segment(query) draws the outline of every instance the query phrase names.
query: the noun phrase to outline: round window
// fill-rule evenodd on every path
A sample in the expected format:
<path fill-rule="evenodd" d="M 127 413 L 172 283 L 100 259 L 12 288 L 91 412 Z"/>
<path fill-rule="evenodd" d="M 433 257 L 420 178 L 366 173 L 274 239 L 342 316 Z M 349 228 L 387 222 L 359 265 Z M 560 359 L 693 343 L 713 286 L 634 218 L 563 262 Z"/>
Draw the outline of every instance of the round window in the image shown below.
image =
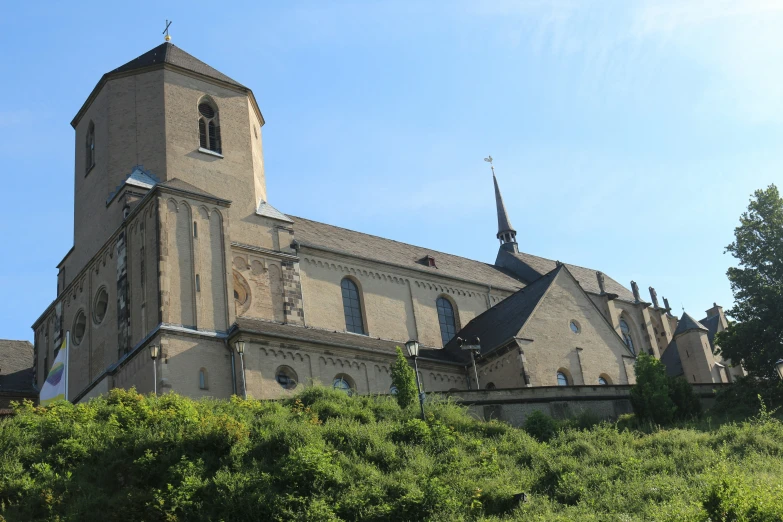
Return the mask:
<path fill-rule="evenodd" d="M 580 327 L 578 323 L 574 320 L 572 320 L 569 325 L 572 332 L 576 334 L 580 333 Z"/>
<path fill-rule="evenodd" d="M 298 381 L 298 377 L 295 371 L 291 368 L 287 366 L 280 366 L 276 371 L 276 380 L 280 386 L 284 389 L 289 390 L 296 388 Z"/>
<path fill-rule="evenodd" d="M 215 112 L 213 108 L 210 104 L 206 103 L 202 103 L 198 105 L 199 113 L 203 116 L 207 118 L 214 118 Z"/>
<path fill-rule="evenodd" d="M 108 294 L 105 286 L 99 289 L 96 295 L 93 305 L 93 318 L 95 325 L 100 324 L 104 320 L 106 313 L 108 305 Z"/>
<path fill-rule="evenodd" d="M 71 338 L 75 345 L 79 345 L 82 341 L 85 333 L 86 327 L 86 318 L 84 310 L 80 310 L 75 317 L 71 333 Z"/>

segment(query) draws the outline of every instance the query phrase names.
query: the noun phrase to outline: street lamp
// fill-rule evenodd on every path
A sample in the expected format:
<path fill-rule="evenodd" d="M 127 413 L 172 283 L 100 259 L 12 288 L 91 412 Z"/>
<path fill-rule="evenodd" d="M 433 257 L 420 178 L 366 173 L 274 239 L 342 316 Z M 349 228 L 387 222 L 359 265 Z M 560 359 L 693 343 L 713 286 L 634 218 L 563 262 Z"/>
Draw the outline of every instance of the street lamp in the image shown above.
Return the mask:
<path fill-rule="evenodd" d="M 779 377 L 782 381 L 783 379 L 783 359 L 779 359 L 775 364 L 776 369 Z"/>
<path fill-rule="evenodd" d="M 420 384 L 417 360 L 419 353 L 419 343 L 415 340 L 410 340 L 404 344 L 409 356 L 413 359 L 416 378 L 416 382 L 419 396 L 422 420 L 426 421 L 423 404 L 424 402 L 425 396 L 421 389 L 421 384 Z"/>
<path fill-rule="evenodd" d="M 475 337 L 469 342 L 466 340 L 459 337 L 457 339 L 458 344 L 462 350 L 466 350 L 470 351 L 471 357 L 476 383 L 477 390 L 480 389 L 479 380 L 475 358 L 475 354 L 481 352 L 480 339 L 477 337 Z"/>
<path fill-rule="evenodd" d="M 153 364 L 153 373 L 154 383 L 153 381 L 155 395 L 157 395 L 157 371 L 156 367 L 157 367 L 156 361 L 160 354 L 160 346 L 156 345 L 149 345 L 149 351 Z"/>
<path fill-rule="evenodd" d="M 242 339 L 235 342 L 235 346 L 236 350 L 240 357 L 241 365 L 242 382 L 243 396 L 244 399 L 247 399 L 247 395 L 245 378 L 244 353 L 245 347 L 245 343 Z"/>

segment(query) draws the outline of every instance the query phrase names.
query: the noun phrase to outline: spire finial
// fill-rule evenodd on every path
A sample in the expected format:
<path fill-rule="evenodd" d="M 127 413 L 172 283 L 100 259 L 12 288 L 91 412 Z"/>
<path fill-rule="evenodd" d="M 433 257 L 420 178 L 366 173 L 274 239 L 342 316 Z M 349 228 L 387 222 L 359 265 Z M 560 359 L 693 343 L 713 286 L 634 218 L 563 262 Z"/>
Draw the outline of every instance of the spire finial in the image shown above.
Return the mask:
<path fill-rule="evenodd" d="M 493 159 L 491 155 L 488 155 L 488 157 L 484 158 L 484 161 L 490 163 L 491 169 L 494 177 L 495 174 L 493 162 Z"/>
<path fill-rule="evenodd" d="M 164 38 L 166 42 L 170 42 L 171 41 L 171 37 L 169 33 L 169 26 L 171 25 L 172 21 L 166 20 L 166 25 L 164 30 L 162 34 L 164 34 L 166 38 Z"/>

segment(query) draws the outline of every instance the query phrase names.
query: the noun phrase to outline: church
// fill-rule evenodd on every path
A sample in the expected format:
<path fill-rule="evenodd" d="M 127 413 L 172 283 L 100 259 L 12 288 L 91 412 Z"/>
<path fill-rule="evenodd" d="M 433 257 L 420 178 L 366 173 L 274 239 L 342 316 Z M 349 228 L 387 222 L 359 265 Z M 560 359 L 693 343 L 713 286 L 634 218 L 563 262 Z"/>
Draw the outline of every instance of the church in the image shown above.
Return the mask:
<path fill-rule="evenodd" d="M 33 375 L 40 389 L 65 335 L 69 332 L 68 399 L 78 403 L 116 387 L 224 398 L 235 394 L 263 398 L 278 398 L 314 381 L 361 394 L 389 393 L 396 347 L 411 339 L 420 342 L 419 371 L 424 391 L 633 384 L 635 356 L 645 352 L 663 360 L 669 372 L 695 383 L 729 382 L 744 371 L 715 354 L 714 335 L 728 326 L 721 306 L 714 305 L 700 322 L 685 313 L 679 320 L 651 286 L 649 303 L 632 281 L 630 290 L 603 272 L 520 252 L 493 167 L 499 247 L 494 265 L 290 215 L 274 206 L 275 194 L 267 194 L 262 141 L 264 118 L 252 90 L 167 42 L 103 75 L 71 122 L 75 132 L 74 245 L 58 265 L 57 296 L 34 323 Z M 460 338 L 481 346 L 474 360 L 460 345 Z"/>

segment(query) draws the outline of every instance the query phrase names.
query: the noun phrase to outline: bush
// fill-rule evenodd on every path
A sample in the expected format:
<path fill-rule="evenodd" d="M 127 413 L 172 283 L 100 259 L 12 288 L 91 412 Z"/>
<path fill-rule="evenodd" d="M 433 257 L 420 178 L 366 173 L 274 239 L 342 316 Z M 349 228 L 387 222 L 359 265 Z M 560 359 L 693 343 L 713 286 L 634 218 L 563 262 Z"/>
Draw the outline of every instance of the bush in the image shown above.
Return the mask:
<path fill-rule="evenodd" d="M 392 384 L 396 389 L 395 398 L 402 409 L 405 409 L 412 404 L 417 401 L 418 395 L 416 380 L 416 374 L 404 356 L 400 347 L 396 347 L 397 356 L 395 361 L 391 366 L 391 372 Z"/>
<path fill-rule="evenodd" d="M 669 396 L 676 408 L 675 417 L 682 420 L 697 417 L 701 412 L 701 403 L 698 397 L 693 393 L 693 389 L 690 383 L 683 377 L 668 378 Z"/>
<path fill-rule="evenodd" d="M 84 521 L 99 520 L 196 521 L 311 520 L 554 521 L 651 520 L 674 521 L 780 521 L 783 498 L 783 424 L 765 410 L 746 422 L 725 424 L 716 428 L 653 430 L 649 433 L 621 429 L 608 423 L 594 424 L 590 417 L 560 423 L 537 411 L 530 415 L 524 431 L 499 422 L 482 422 L 471 417 L 469 409 L 444 400 L 428 403 L 426 424 L 413 407 L 402 411 L 390 397 L 351 396 L 325 388 L 307 388 L 285 401 L 229 400 L 194 400 L 173 394 L 156 397 L 119 389 L 78 407 L 64 403 L 46 408 L 23 404 L 12 418 L 0 422 L 0 521 L 35 520 Z M 521 492 L 526 492 L 529 502 L 519 503 Z"/>
<path fill-rule="evenodd" d="M 544 442 L 551 440 L 557 432 L 558 428 L 557 422 L 549 416 L 538 410 L 533 412 L 526 418 L 524 426 L 525 431 L 538 440 Z"/>
<path fill-rule="evenodd" d="M 636 417 L 641 421 L 650 421 L 660 425 L 669 424 L 674 418 L 677 409 L 669 394 L 669 385 L 665 365 L 652 356 L 642 353 L 637 358 L 635 365 L 636 383 L 632 388 L 630 394 L 630 400 Z"/>

